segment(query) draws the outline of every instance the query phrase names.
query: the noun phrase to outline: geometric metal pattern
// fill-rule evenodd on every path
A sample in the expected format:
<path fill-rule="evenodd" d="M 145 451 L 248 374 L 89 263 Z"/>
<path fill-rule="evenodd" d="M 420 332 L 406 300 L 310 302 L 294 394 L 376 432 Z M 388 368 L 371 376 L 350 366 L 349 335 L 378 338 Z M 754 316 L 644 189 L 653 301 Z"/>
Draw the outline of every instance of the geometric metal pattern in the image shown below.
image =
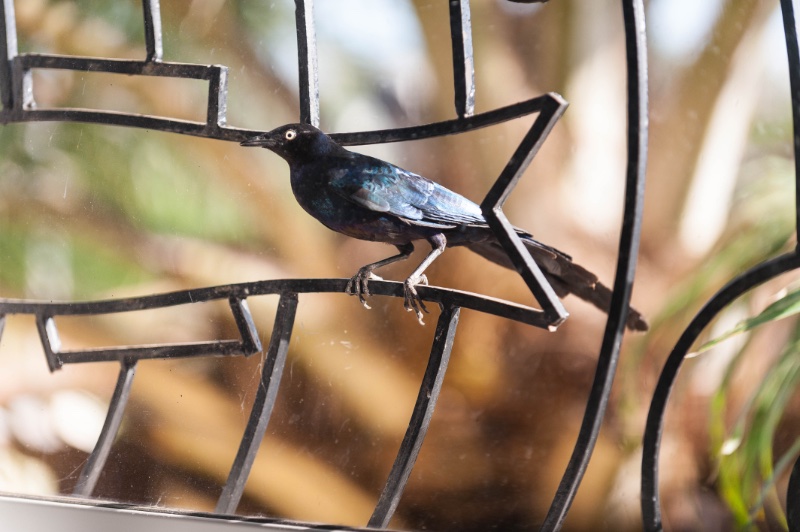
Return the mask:
<path fill-rule="evenodd" d="M 346 279 L 303 279 L 237 284 L 120 300 L 77 303 L 48 303 L 0 299 L 0 314 L 34 314 L 51 371 L 65 364 L 106 360 L 119 360 L 120 373 L 101 435 L 75 487 L 74 495 L 91 496 L 123 416 L 138 359 L 147 358 L 250 355 L 261 350 L 258 331 L 247 307 L 247 298 L 276 293 L 280 298 L 259 387 L 242 440 L 216 507 L 217 513 L 234 514 L 272 411 L 289 346 L 299 293 L 345 292 Z M 141 61 L 17 53 L 13 0 L 2 0 L 0 8 L 4 23 L 0 28 L 0 56 L 9 60 L 0 62 L 0 124 L 33 121 L 73 121 L 141 128 L 239 142 L 259 132 L 226 125 L 227 70 L 225 66 L 163 62 L 159 0 L 142 0 L 147 58 Z M 522 243 L 501 208 L 568 104 L 555 93 L 474 115 L 475 90 L 469 0 L 449 2 L 456 119 L 423 125 L 379 131 L 336 133 L 330 135 L 343 146 L 413 140 L 461 133 L 537 113 L 534 123 L 481 204 L 483 215 L 543 310 L 478 295 L 430 286 L 418 287 L 420 298 L 442 306 L 428 363 L 409 425 L 369 524 L 383 529 L 394 513 L 419 452 L 443 382 L 461 308 L 469 308 L 553 331 L 567 317 L 567 312 Z M 629 62 L 629 150 L 626 199 L 620 242 L 620 252 L 610 310 L 595 379 L 576 446 L 543 528 L 560 529 L 591 456 L 611 390 L 627 313 L 637 254 L 641 216 L 647 130 L 646 54 L 642 0 L 623 1 Z M 208 95 L 204 122 L 89 109 L 37 109 L 33 94 L 32 69 L 55 69 L 208 80 Z M 105 314 L 194 303 L 227 298 L 240 333 L 240 340 L 64 351 L 59 346 L 55 319 L 60 315 Z M 298 42 L 300 121 L 319 125 L 319 106 L 313 0 L 296 0 L 296 31 Z M 389 281 L 372 281 L 373 294 L 401 297 L 403 284 Z"/>
<path fill-rule="evenodd" d="M 238 451 L 216 509 L 220 513 L 234 513 L 270 418 L 286 358 L 300 292 L 345 292 L 345 280 L 268 281 L 110 301 L 78 303 L 52 303 L 0 300 L 0 314 L 33 313 L 51 372 L 64 364 L 115 360 L 120 363 L 120 373 L 101 434 L 74 488 L 74 495 L 90 496 L 105 464 L 124 413 L 138 360 L 145 358 L 248 355 L 261 351 L 258 331 L 247 307 L 246 298 L 266 294 L 281 295 L 257 395 Z M 0 27 L 0 55 L 8 60 L 0 62 L 0 122 L 74 121 L 150 129 L 239 142 L 257 133 L 226 125 L 227 70 L 225 66 L 164 62 L 159 0 L 142 1 L 147 58 L 141 61 L 62 56 L 50 54 L 18 54 L 13 0 L 2 0 L 3 23 Z M 459 133 L 536 113 L 537 118 L 481 206 L 485 216 L 543 310 L 452 290 L 423 286 L 418 291 L 425 301 L 440 303 L 442 308 L 428 364 L 413 414 L 388 479 L 369 524 L 385 528 L 394 513 L 419 452 L 443 382 L 461 308 L 470 308 L 552 330 L 568 316 L 565 310 L 501 210 L 503 204 L 567 105 L 558 95 L 551 94 L 474 116 L 474 78 L 469 1 L 450 2 L 450 21 L 454 59 L 456 119 L 422 126 L 382 131 L 333 134 L 334 139 L 344 145 L 407 140 Z M 33 94 L 33 69 L 60 69 L 134 75 L 208 80 L 208 94 L 205 122 L 87 109 L 37 109 Z M 76 351 L 61 350 L 55 320 L 57 316 L 112 313 L 185 304 L 227 298 L 240 333 L 240 340 L 111 348 Z M 296 0 L 301 121 L 319 125 L 319 96 L 312 0 Z M 401 283 L 373 282 L 373 293 L 398 297 L 403 293 Z M 592 445 L 587 445 L 581 451 L 588 461 Z M 627 299 L 616 312 L 627 312 Z M 595 413 L 597 426 L 604 409 Z M 580 477 L 572 479 L 574 493 Z"/>
<path fill-rule="evenodd" d="M 298 279 L 235 284 L 127 299 L 72 303 L 54 303 L 0 299 L 0 335 L 6 314 L 33 314 L 51 371 L 65 364 L 118 360 L 121 369 L 101 435 L 79 478 L 73 494 L 90 497 L 121 423 L 138 360 L 149 358 L 250 355 L 262 350 L 258 328 L 248 309 L 247 298 L 277 294 L 279 301 L 258 389 L 241 443 L 216 507 L 217 513 L 234 514 L 276 400 L 301 294 L 344 293 L 347 279 Z M 226 66 L 163 62 L 159 0 L 142 0 L 146 57 L 140 61 L 18 53 L 13 0 L 0 0 L 0 124 L 35 121 L 75 121 L 141 128 L 239 142 L 260 132 L 229 126 L 226 121 L 227 71 Z M 566 312 L 503 214 L 502 206 L 567 105 L 558 94 L 549 94 L 476 115 L 474 74 L 469 0 L 449 1 L 453 61 L 455 118 L 436 123 L 378 131 L 335 133 L 330 136 L 344 146 L 404 141 L 456 134 L 535 114 L 537 118 L 480 206 L 484 215 L 542 310 L 465 292 L 430 286 L 417 287 L 422 300 L 439 304 L 441 309 L 427 366 L 407 431 L 368 525 L 386 528 L 399 502 L 427 430 L 442 385 L 462 307 L 553 330 L 567 317 Z M 606 407 L 616 369 L 635 269 L 643 207 L 648 121 L 646 41 L 643 0 L 622 0 L 627 55 L 628 153 L 624 209 L 610 310 L 584 418 L 573 453 L 541 529 L 560 529 L 591 457 Z M 206 80 L 209 87 L 204 122 L 86 109 L 37 109 L 33 94 L 32 70 L 59 69 Z M 208 342 L 133 346 L 74 351 L 60 348 L 56 321 L 59 316 L 109 314 L 227 299 L 239 332 L 239 339 Z M 641 505 L 645 530 L 661 530 L 658 484 L 658 454 L 666 404 L 680 366 L 695 339 L 726 305 L 757 285 L 800 266 L 800 253 L 796 250 L 760 264 L 733 279 L 705 304 L 682 334 L 665 363 L 654 392 L 644 434 Z M 319 125 L 319 94 L 313 0 L 295 0 L 298 50 L 300 121 Z M 800 192 L 800 52 L 791 0 L 780 0 L 788 55 L 794 130 L 796 186 Z M 787 517 L 790 529 L 800 531 L 800 458 L 794 465 L 788 486 Z M 403 283 L 372 280 L 370 287 L 375 295 L 402 297 Z M 796 195 L 797 224 L 800 228 L 800 195 Z"/>

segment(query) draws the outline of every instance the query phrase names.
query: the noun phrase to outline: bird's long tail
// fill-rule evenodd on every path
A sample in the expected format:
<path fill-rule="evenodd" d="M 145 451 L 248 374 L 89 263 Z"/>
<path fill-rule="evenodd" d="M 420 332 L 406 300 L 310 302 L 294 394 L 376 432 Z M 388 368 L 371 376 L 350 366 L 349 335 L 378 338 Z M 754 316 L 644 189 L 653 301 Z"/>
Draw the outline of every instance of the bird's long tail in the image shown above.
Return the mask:
<path fill-rule="evenodd" d="M 556 249 L 539 242 L 526 232 L 518 231 L 519 236 L 558 296 L 563 297 L 569 294 L 573 294 L 608 314 L 612 293 L 610 289 L 599 281 L 597 276 L 572 261 L 571 257 Z M 510 269 L 516 269 L 505 251 L 494 236 L 484 238 L 462 244 L 472 251 L 497 264 Z M 648 330 L 648 324 L 637 310 L 630 308 L 626 324 L 630 330 L 643 331 Z"/>

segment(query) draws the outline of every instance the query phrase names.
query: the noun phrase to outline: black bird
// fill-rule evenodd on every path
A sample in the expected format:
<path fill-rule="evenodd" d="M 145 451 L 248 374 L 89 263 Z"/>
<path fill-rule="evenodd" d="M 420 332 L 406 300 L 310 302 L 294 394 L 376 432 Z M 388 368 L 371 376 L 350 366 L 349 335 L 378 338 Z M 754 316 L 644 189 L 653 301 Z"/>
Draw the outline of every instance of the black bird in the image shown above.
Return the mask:
<path fill-rule="evenodd" d="M 433 249 L 404 282 L 404 306 L 409 311 L 414 311 L 422 324 L 422 311 L 428 312 L 414 287 L 428 282 L 424 270 L 448 247 L 463 246 L 502 266 L 513 269 L 513 265 L 487 224 L 478 205 L 458 194 L 428 179 L 378 159 L 346 150 L 317 128 L 306 124 L 289 124 L 246 140 L 240 145 L 264 147 L 281 156 L 289 164 L 292 190 L 298 202 L 305 210 L 328 228 L 355 238 L 392 244 L 399 250 L 398 254 L 360 268 L 347 285 L 347 293 L 358 296 L 364 307 L 369 308 L 364 296 L 369 296 L 368 280 L 378 278 L 372 271 L 394 262 L 407 259 L 414 250 L 413 241 L 427 240 Z M 527 232 L 517 228 L 517 233 L 559 297 L 572 293 L 608 313 L 612 292 L 586 269 L 572 262 L 571 256 L 537 241 Z M 627 322 L 628 329 L 643 331 L 649 328 L 640 313 L 631 308 Z"/>

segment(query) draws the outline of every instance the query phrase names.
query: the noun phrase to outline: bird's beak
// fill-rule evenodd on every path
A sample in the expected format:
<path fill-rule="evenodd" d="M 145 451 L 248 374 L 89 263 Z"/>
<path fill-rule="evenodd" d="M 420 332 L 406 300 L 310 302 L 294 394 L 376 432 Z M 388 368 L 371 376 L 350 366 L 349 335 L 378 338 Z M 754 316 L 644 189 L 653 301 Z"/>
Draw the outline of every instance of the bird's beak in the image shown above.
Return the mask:
<path fill-rule="evenodd" d="M 250 138 L 240 143 L 241 146 L 250 147 L 265 147 L 263 148 L 271 149 L 277 146 L 277 143 L 274 139 L 271 133 L 265 133 Z"/>

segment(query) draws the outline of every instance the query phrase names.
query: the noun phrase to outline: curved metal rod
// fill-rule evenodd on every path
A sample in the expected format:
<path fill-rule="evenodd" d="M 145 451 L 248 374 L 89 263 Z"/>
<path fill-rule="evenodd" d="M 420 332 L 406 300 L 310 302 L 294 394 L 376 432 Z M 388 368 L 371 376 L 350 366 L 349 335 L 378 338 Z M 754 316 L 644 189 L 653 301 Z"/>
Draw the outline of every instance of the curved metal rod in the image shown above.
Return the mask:
<path fill-rule="evenodd" d="M 419 453 L 437 402 L 448 364 L 460 315 L 460 308 L 449 306 L 444 308 L 440 314 L 428 363 L 408 427 L 383 491 L 368 524 L 371 528 L 386 528 L 397 507 Z"/>
<path fill-rule="evenodd" d="M 627 96 L 628 102 L 628 156 L 624 213 L 620 237 L 618 261 L 609 313 L 594 379 L 583 420 L 574 450 L 541 530 L 559 530 L 562 525 L 590 460 L 607 406 L 619 357 L 620 347 L 626 321 L 638 254 L 644 195 L 648 132 L 647 57 L 644 8 L 642 0 L 623 0 L 622 5 L 625 30 L 628 80 Z"/>
<path fill-rule="evenodd" d="M 679 369 L 689 349 L 700 334 L 718 313 L 731 302 L 753 288 L 786 272 L 800 267 L 800 254 L 792 252 L 765 262 L 736 277 L 716 293 L 704 306 L 687 327 L 670 354 L 659 377 L 651 403 L 645 428 L 643 444 L 641 505 L 645 531 L 655 531 L 662 529 L 658 483 L 658 458 L 666 404 Z"/>
<path fill-rule="evenodd" d="M 60 108 L 23 110 L 5 109 L 0 110 L 0 124 L 8 123 L 46 121 L 91 123 L 139 128 L 235 142 L 241 142 L 264 131 L 219 125 L 215 124 L 137 114 L 128 114 L 111 111 Z M 335 133 L 330 135 L 337 143 L 346 146 L 408 141 L 425 139 L 470 131 L 494 125 L 539 112 L 548 100 L 564 101 L 562 97 L 554 92 L 548 94 L 468 117 L 409 127 L 361 132 Z M 208 100 L 214 100 L 210 94 Z"/>
<path fill-rule="evenodd" d="M 796 221 L 796 230 L 800 231 L 800 47 L 798 43 L 798 38 L 792 0 L 780 0 L 780 4 L 783 21 L 789 75 L 793 126 L 793 147 L 795 163 L 795 180 L 796 190 L 795 199 Z"/>
<path fill-rule="evenodd" d="M 243 298 L 264 295 L 275 295 L 283 293 L 344 293 L 348 279 L 281 279 L 232 284 L 121 299 L 75 302 L 50 302 L 0 298 L 0 314 L 30 314 L 48 316 L 87 315 L 108 314 L 189 304 L 233 297 Z M 541 310 L 507 301 L 458 290 L 423 285 L 416 288 L 424 301 L 471 309 L 543 328 L 547 327 Z M 405 297 L 403 282 L 371 280 L 369 285 L 371 294 L 401 298 Z"/>
<path fill-rule="evenodd" d="M 235 512 L 243 494 L 246 482 L 267 428 L 276 399 L 285 364 L 298 304 L 297 294 L 282 295 L 279 302 L 269 345 L 263 365 L 261 380 L 251 410 L 250 416 L 243 435 L 226 483 L 217 502 L 215 513 L 230 514 Z"/>
<path fill-rule="evenodd" d="M 800 255 L 796 252 L 781 256 L 757 266 L 735 278 L 712 297 L 694 318 L 676 344 L 665 364 L 656 387 L 648 415 L 643 442 L 641 505 L 645 531 L 662 530 L 658 484 L 658 457 L 666 403 L 681 364 L 689 348 L 703 329 L 725 306 L 748 290 L 787 271 L 800 267 Z M 792 0 L 780 0 L 787 54 L 792 104 L 793 130 L 793 142 L 795 162 L 795 193 L 796 227 L 800 229 L 800 133 L 800 54 Z M 798 477 L 798 464 L 795 464 L 787 494 L 787 507 L 789 511 L 789 521 L 791 529 L 800 531 L 800 517 L 797 510 L 800 506 L 800 481 Z"/>
<path fill-rule="evenodd" d="M 800 456 L 795 463 L 790 477 L 787 492 L 787 519 L 790 532 L 800 532 Z"/>
<path fill-rule="evenodd" d="M 120 373 L 109 406 L 106 418 L 97 442 L 84 467 L 73 490 L 73 495 L 85 497 L 91 496 L 109 455 L 112 446 L 120 427 L 130 394 L 136 367 L 136 360 L 127 359 L 120 362 Z"/>

